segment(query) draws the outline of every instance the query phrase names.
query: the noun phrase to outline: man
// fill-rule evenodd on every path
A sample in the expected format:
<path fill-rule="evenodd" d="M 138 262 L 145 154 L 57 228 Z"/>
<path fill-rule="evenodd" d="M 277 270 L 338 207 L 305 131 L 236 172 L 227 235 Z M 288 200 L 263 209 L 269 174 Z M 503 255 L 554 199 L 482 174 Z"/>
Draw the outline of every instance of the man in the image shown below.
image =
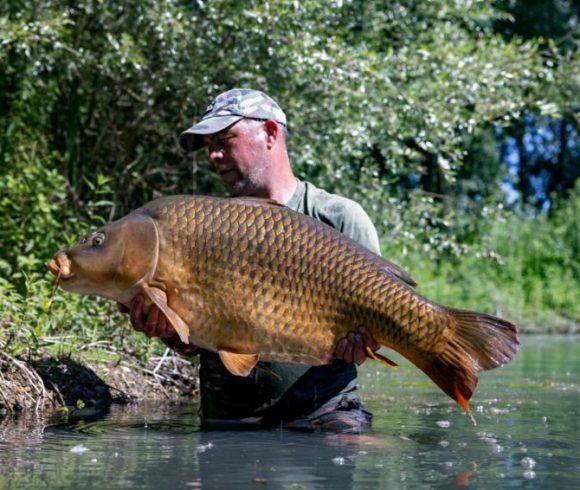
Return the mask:
<path fill-rule="evenodd" d="M 143 298 L 139 296 L 132 301 L 131 321 L 135 329 L 152 336 L 158 336 L 169 346 L 185 355 L 200 354 L 200 384 L 202 417 L 205 421 L 220 420 L 250 421 L 267 426 L 283 425 L 290 428 L 359 431 L 370 424 L 371 415 L 363 409 L 356 392 L 356 363 L 361 364 L 366 358 L 365 347 L 377 350 L 379 346 L 365 330 L 353 325 L 353 332 L 337 344 L 335 355 L 337 361 L 329 365 L 314 367 L 276 363 L 263 363 L 246 378 L 231 375 L 223 365 L 218 355 L 181 342 L 158 308 L 152 307 L 147 317 L 143 313 Z M 317 188 L 310 183 L 297 180 L 292 171 L 287 151 L 286 116 L 276 102 L 262 92 L 245 89 L 233 89 L 216 97 L 200 121 L 182 134 L 180 141 L 185 150 L 195 151 L 207 146 L 210 160 L 232 195 L 269 198 L 332 226 L 376 253 L 380 254 L 377 233 L 368 216 L 357 203 Z"/>

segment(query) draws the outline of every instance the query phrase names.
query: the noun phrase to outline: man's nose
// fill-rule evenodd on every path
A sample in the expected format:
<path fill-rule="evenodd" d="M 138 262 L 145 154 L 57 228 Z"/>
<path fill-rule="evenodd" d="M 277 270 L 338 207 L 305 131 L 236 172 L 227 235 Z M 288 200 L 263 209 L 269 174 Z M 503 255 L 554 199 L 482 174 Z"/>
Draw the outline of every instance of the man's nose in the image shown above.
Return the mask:
<path fill-rule="evenodd" d="M 213 148 L 209 148 L 209 157 L 210 161 L 215 162 L 216 162 L 223 158 L 223 151 L 219 149 Z"/>

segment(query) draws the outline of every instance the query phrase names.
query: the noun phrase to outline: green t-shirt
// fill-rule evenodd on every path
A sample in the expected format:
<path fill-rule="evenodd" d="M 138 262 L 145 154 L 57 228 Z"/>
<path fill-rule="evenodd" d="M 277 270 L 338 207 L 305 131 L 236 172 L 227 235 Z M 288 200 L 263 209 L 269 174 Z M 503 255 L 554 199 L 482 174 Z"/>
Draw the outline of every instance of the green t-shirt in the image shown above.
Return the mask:
<path fill-rule="evenodd" d="M 268 416 L 274 411 L 286 420 L 305 416 L 347 388 L 351 389 L 356 376 L 355 365 L 342 362 L 336 362 L 328 366 L 311 367 L 304 365 L 280 363 L 263 363 L 273 374 L 255 369 L 245 378 L 232 375 L 226 369 L 217 354 L 202 350 L 200 357 L 200 380 L 202 416 L 206 419 L 230 419 L 235 420 Z M 310 183 L 299 181 L 295 192 L 286 204 L 290 209 L 300 212 L 319 220 L 342 232 L 375 253 L 380 254 L 378 235 L 370 219 L 360 205 L 349 199 L 319 189 Z M 283 401 L 276 405 L 284 397 Z"/>
<path fill-rule="evenodd" d="M 333 227 L 373 252 L 380 255 L 380 248 L 377 232 L 368 215 L 358 203 L 349 199 L 318 188 L 308 182 L 298 181 L 297 189 L 286 204 L 287 207 L 295 211 L 305 214 Z"/>

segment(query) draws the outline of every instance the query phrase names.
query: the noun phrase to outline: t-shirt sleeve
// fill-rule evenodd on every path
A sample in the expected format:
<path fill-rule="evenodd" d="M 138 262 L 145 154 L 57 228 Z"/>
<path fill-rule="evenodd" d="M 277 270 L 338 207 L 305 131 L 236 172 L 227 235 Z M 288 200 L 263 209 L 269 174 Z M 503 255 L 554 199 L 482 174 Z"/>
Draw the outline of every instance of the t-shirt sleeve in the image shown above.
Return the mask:
<path fill-rule="evenodd" d="M 376 254 L 380 255 L 380 246 L 377 232 L 371 220 L 367 214 L 358 203 L 352 202 L 345 208 L 340 231 L 368 249 Z"/>

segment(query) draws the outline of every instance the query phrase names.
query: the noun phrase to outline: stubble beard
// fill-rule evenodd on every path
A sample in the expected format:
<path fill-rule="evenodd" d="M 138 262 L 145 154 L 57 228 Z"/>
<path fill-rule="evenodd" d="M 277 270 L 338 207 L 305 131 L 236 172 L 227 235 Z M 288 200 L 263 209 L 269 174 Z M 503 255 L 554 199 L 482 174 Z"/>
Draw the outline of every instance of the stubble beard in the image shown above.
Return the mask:
<path fill-rule="evenodd" d="M 232 195 L 240 197 L 243 196 L 252 196 L 261 197 L 267 195 L 266 177 L 266 171 L 268 167 L 268 163 L 262 161 L 252 166 L 246 174 L 241 174 L 241 179 L 236 182 L 231 186 L 230 191 Z"/>

